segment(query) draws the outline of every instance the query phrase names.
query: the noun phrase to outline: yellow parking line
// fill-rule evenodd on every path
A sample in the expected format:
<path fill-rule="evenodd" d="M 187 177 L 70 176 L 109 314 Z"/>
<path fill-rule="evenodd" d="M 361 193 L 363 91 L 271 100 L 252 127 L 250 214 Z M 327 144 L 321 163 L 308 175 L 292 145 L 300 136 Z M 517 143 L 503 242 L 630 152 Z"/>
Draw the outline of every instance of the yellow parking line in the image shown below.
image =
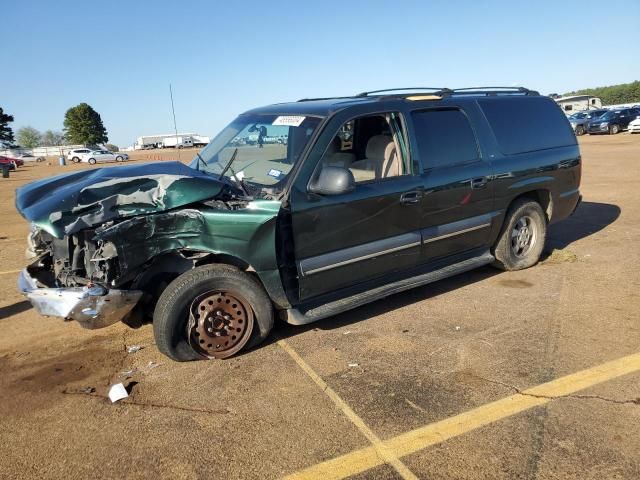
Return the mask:
<path fill-rule="evenodd" d="M 394 454 L 387 448 L 380 439 L 348 405 L 348 404 L 341 399 L 334 390 L 325 383 L 322 379 L 300 356 L 285 340 L 278 340 L 278 345 L 286 351 L 289 355 L 298 365 L 322 390 L 371 443 L 371 455 L 377 462 L 371 466 L 387 463 L 392 466 L 403 479 L 419 480 Z"/>
<path fill-rule="evenodd" d="M 19 273 L 23 270 L 19 269 L 18 270 L 2 271 L 0 271 L 0 275 L 11 274 Z"/>
<path fill-rule="evenodd" d="M 631 373 L 640 371 L 640 353 L 636 353 L 530 388 L 524 391 L 438 422 L 405 433 L 382 442 L 382 447 L 397 458 L 402 457 L 461 435 L 494 422 L 598 384 Z M 287 476 L 286 479 L 293 480 L 322 478 L 323 480 L 344 478 L 367 470 L 383 463 L 382 459 L 377 456 L 374 447 L 367 447 L 318 464 Z"/>

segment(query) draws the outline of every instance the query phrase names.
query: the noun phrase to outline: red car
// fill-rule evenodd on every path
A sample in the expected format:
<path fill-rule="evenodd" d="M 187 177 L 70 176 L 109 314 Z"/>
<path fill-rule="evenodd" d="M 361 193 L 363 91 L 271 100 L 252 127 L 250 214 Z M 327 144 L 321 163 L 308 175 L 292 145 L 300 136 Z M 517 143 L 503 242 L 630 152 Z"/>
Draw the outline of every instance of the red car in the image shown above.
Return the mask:
<path fill-rule="evenodd" d="M 23 160 L 4 156 L 0 156 L 0 166 L 5 165 L 10 165 L 10 170 L 14 170 L 19 166 L 23 166 L 24 164 Z"/>

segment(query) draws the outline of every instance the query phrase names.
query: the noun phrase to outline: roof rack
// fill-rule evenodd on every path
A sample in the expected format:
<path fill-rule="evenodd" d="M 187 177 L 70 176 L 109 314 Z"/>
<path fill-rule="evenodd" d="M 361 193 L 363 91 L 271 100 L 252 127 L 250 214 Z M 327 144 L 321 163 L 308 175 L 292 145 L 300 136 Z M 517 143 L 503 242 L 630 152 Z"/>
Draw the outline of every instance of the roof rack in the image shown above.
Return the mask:
<path fill-rule="evenodd" d="M 492 86 L 487 87 L 469 87 L 452 89 L 452 94 L 483 95 L 515 94 L 534 95 L 539 95 L 539 92 L 531 90 L 524 87 L 514 87 Z"/>
<path fill-rule="evenodd" d="M 514 87 L 490 86 L 488 87 L 469 87 L 452 89 L 445 87 L 420 87 L 394 88 L 377 90 L 359 93 L 354 97 L 359 97 L 378 96 L 378 94 L 391 94 L 383 96 L 398 96 L 403 97 L 416 95 L 416 92 L 428 92 L 429 94 L 441 96 L 441 97 L 459 95 L 484 95 L 488 96 L 493 95 L 540 95 L 537 91 L 530 90 L 524 87 Z M 404 91 L 414 91 L 405 95 L 400 93 L 396 94 L 390 92 L 402 92 Z"/>
<path fill-rule="evenodd" d="M 451 91 L 445 87 L 406 87 L 404 88 L 394 88 L 377 90 L 371 91 L 367 91 L 356 94 L 355 97 L 365 97 L 370 96 L 374 94 L 384 93 L 398 91 L 407 91 L 411 90 L 418 91 L 442 92 L 446 92 Z"/>

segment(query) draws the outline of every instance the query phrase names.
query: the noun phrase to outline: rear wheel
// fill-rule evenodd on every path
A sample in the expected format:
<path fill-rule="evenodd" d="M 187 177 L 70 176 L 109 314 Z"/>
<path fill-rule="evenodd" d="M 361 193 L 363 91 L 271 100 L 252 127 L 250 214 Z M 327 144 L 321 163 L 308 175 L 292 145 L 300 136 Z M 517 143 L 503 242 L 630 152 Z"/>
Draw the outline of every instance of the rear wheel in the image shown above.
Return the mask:
<path fill-rule="evenodd" d="M 495 266 L 501 269 L 509 271 L 525 269 L 534 265 L 538 262 L 545 244 L 547 223 L 545 215 L 539 203 L 527 198 L 523 198 L 515 201 L 508 211 L 503 228 L 497 242 L 494 247 Z"/>
<path fill-rule="evenodd" d="M 243 349 L 252 347 L 265 340 L 273 325 L 273 310 L 270 299 L 258 281 L 248 274 L 234 267 L 220 264 L 198 267 L 183 274 L 177 278 L 164 290 L 155 308 L 153 324 L 156 343 L 160 351 L 174 360 L 185 361 L 207 358 L 228 358 Z"/>
<path fill-rule="evenodd" d="M 611 134 L 615 134 L 619 133 L 620 129 L 619 125 L 615 124 L 614 124 L 609 127 L 609 133 Z"/>
<path fill-rule="evenodd" d="M 88 158 L 88 163 L 92 165 L 96 164 L 96 159 L 94 158 L 90 158 L 89 160 Z"/>

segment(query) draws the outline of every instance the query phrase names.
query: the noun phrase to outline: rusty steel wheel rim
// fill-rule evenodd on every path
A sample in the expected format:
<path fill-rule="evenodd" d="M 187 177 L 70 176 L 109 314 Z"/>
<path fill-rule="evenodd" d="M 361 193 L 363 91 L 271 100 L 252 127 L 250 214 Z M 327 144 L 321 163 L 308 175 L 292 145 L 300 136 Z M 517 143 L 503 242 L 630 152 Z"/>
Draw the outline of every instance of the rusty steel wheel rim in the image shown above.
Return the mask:
<path fill-rule="evenodd" d="M 190 309 L 190 318 L 188 324 L 188 333 L 191 346 L 199 353 L 208 358 L 226 358 L 238 352 L 247 342 L 251 334 L 254 322 L 254 315 L 250 304 L 240 295 L 233 291 L 213 290 L 200 295 L 193 300 Z"/>

